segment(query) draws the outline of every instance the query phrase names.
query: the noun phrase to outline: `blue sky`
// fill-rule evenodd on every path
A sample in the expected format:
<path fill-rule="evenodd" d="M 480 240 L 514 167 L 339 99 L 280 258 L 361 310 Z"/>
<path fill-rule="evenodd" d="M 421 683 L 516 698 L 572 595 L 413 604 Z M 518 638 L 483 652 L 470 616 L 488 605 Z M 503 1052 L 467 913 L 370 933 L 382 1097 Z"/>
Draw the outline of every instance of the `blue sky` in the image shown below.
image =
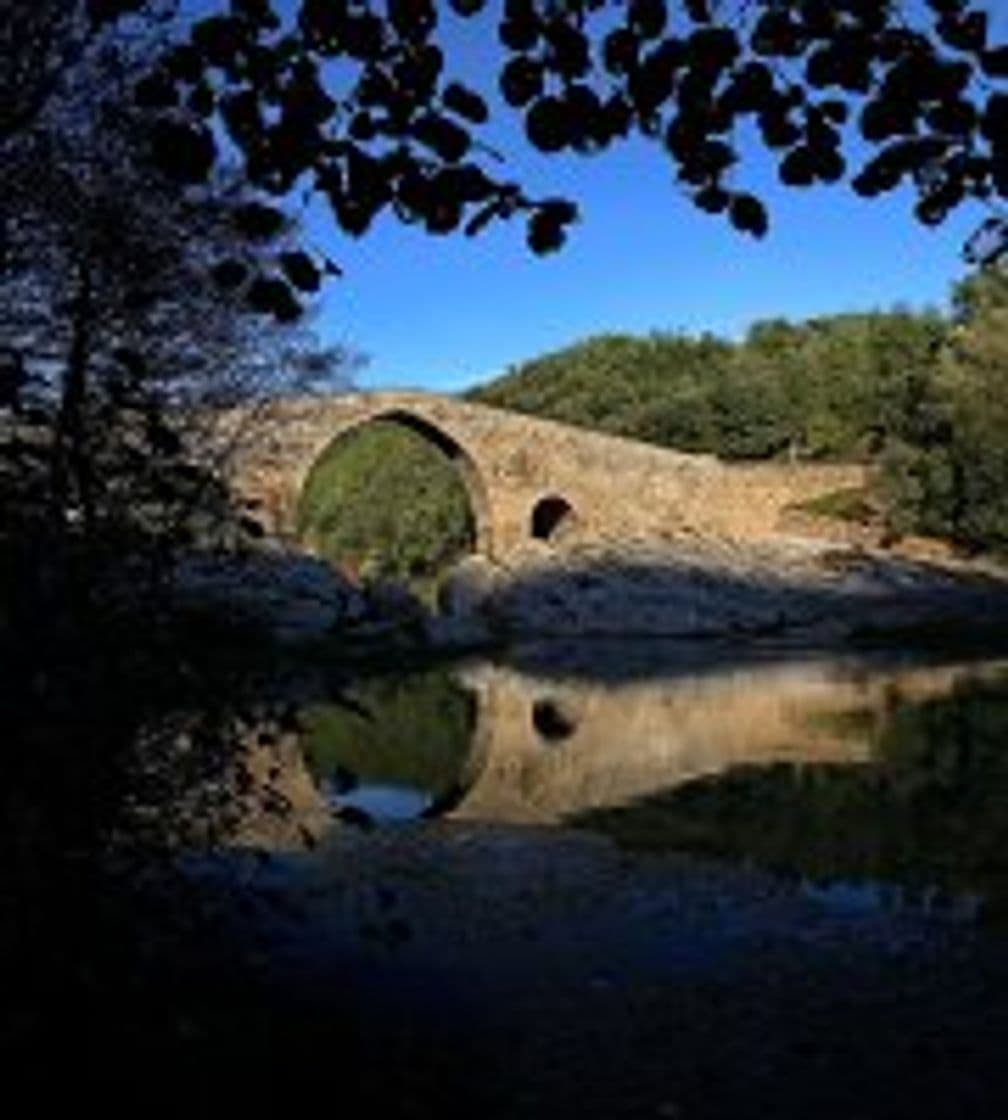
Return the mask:
<path fill-rule="evenodd" d="M 532 193 L 568 195 L 579 202 L 583 216 L 562 252 L 538 259 L 527 250 L 521 221 L 494 226 L 476 238 L 437 238 L 383 219 L 359 242 L 341 236 L 327 217 L 313 212 L 309 224 L 310 237 L 340 263 L 346 275 L 329 285 L 313 325 L 324 340 L 346 344 L 370 357 L 357 382 L 363 387 L 420 387 L 448 392 L 492 378 L 513 364 L 598 332 L 668 330 L 739 335 L 754 320 L 907 305 L 914 307 L 945 305 L 951 284 L 965 272 L 962 244 L 983 215 L 963 209 L 935 231 L 916 224 L 906 192 L 866 203 L 842 187 L 799 191 L 777 187 L 772 164 L 753 148 L 738 180 L 769 201 L 772 232 L 761 242 L 735 233 L 724 219 L 698 213 L 677 191 L 670 167 L 659 150 L 638 141 L 594 158 L 542 157 L 528 149 L 515 122 L 496 118 L 487 138 L 507 155 L 507 170 Z M 491 96 L 494 43 L 485 21 L 448 27 L 448 55 L 462 61 L 452 72 Z"/>

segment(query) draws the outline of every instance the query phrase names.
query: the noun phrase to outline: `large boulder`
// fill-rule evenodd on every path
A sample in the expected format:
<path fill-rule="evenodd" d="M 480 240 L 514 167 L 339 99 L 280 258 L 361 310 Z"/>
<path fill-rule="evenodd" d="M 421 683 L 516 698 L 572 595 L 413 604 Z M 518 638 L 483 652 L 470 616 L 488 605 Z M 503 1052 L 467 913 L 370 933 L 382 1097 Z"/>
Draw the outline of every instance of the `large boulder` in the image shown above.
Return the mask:
<path fill-rule="evenodd" d="M 236 554 L 194 553 L 181 560 L 176 571 L 176 587 L 185 602 L 223 609 L 236 616 L 262 625 L 280 639 L 294 640 L 324 635 L 365 615 L 368 608 L 360 591 L 327 564 L 310 556 L 278 550 Z"/>
<path fill-rule="evenodd" d="M 454 566 L 442 577 L 438 591 L 438 609 L 441 616 L 447 618 L 475 618 L 484 614 L 492 605 L 505 579 L 505 572 L 492 561 L 482 555 L 470 555 Z"/>

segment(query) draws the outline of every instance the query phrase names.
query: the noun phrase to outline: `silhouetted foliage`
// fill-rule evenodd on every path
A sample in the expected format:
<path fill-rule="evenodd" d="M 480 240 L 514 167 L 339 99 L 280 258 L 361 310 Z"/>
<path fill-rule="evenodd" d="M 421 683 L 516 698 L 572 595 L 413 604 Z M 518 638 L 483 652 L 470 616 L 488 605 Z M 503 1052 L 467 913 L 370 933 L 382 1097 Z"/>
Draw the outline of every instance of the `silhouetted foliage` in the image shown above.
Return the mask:
<path fill-rule="evenodd" d="M 769 0 L 726 8 L 702 0 L 548 3 L 543 0 L 507 0 L 497 22 L 483 3 L 452 3 L 449 8 L 424 0 L 361 7 L 327 0 L 302 0 L 287 7 L 270 0 L 223 0 L 189 23 L 176 24 L 159 59 L 134 86 L 137 102 L 158 115 L 148 134 L 155 159 L 180 184 L 206 183 L 219 167 L 236 156 L 245 182 L 267 195 L 242 225 L 251 238 L 281 226 L 287 196 L 305 188 L 325 198 L 340 230 L 358 238 L 385 212 L 434 234 L 477 233 L 494 220 L 525 216 L 529 246 L 540 254 L 559 248 L 578 212 L 573 201 L 532 197 L 501 173 L 481 136 L 492 109 L 485 96 L 459 80 L 442 31 L 453 20 L 479 20 L 493 28 L 500 48 L 496 81 L 507 110 L 521 117 L 529 144 L 543 152 L 600 153 L 635 135 L 650 140 L 668 157 L 682 193 L 704 212 L 723 215 L 738 231 L 762 237 L 770 224 L 765 203 L 742 183 L 740 125 L 776 160 L 780 182 L 793 188 L 844 181 L 867 199 L 910 184 L 918 222 L 933 226 L 966 201 L 979 201 L 990 210 L 970 249 L 978 259 L 993 259 L 1005 250 L 1008 47 L 990 40 L 988 12 L 967 0 L 929 0 L 925 5 Z M 38 4 L 14 23 L 11 40 L 31 45 L 8 50 L 1 88 L 12 91 L 0 136 L 23 125 L 57 86 L 64 61 L 107 24 L 159 8 L 155 0 L 117 0 L 113 3 Z M 322 271 L 339 271 L 325 257 L 303 257 L 292 269 L 252 281 L 244 294 L 254 309 L 292 318 L 301 292 L 314 290 Z"/>
<path fill-rule="evenodd" d="M 233 222 L 245 204 L 242 190 L 223 178 L 194 191 L 182 189 L 158 170 L 141 143 L 151 119 L 131 104 L 133 79 L 150 55 L 151 43 L 103 41 L 82 56 L 41 110 L 5 143 L 0 181 L 4 202 L 4 308 L 0 316 L 0 347 L 4 356 L 5 500 L 48 525 L 47 533 L 125 553 L 143 537 L 178 548 L 197 536 L 236 530 L 227 497 L 211 477 L 212 462 L 195 462 L 215 410 L 311 382 L 339 383 L 348 365 L 343 352 L 311 350 L 308 334 L 266 328 L 244 312 L 240 298 L 224 291 L 233 279 L 221 264 L 208 271 L 207 263 L 245 245 Z M 277 254 L 284 270 L 303 283 L 306 263 L 278 232 L 258 252 L 267 259 Z M 250 275 L 259 268 L 246 247 Z M 20 534 L 7 530 L 8 543 Z"/>
<path fill-rule="evenodd" d="M 237 802 L 223 781 L 241 763 L 243 726 L 234 713 L 263 694 L 249 691 L 251 641 L 238 621 L 188 614 L 170 594 L 176 556 L 187 548 L 246 540 L 244 513 L 223 485 L 203 438 L 213 410 L 298 384 L 341 379 L 347 367 L 340 352 L 311 349 L 309 335 L 254 318 L 218 288 L 212 265 L 232 250 L 254 264 L 253 251 L 299 275 L 304 265 L 285 231 L 254 249 L 235 227 L 234 210 L 249 197 L 223 173 L 200 187 L 167 178 L 149 156 L 150 114 L 134 105 L 132 86 L 160 40 L 156 23 L 135 21 L 114 37 L 84 19 L 84 6 L 41 3 L 4 11 L 2 80 L 21 101 L 3 98 L 0 140 L 0 224 L 3 258 L 0 311 L 0 659 L 5 673 L 0 708 L 10 749 L 0 808 L 0 881 L 14 920 L 0 927 L 0 956 L 27 989 L 62 991 L 71 1004 L 98 963 L 116 965 L 100 948 L 106 886 L 134 870 L 133 856 L 158 854 L 187 834 L 214 842 Z M 61 943 L 70 927 L 78 934 L 73 947 Z"/>
<path fill-rule="evenodd" d="M 765 147 L 777 154 L 781 182 L 797 187 L 849 178 L 855 191 L 870 198 L 909 180 L 917 194 L 916 218 L 935 225 L 967 197 L 990 201 L 1006 195 L 1004 139 L 1006 48 L 989 41 L 987 13 L 961 0 L 935 0 L 913 15 L 900 4 L 763 2 L 724 12 L 710 3 L 631 2 L 619 5 L 508 0 L 496 30 L 501 49 L 499 87 L 508 105 L 523 117 L 528 141 L 542 151 L 599 152 L 636 133 L 663 147 L 686 194 L 705 211 L 723 212 L 737 229 L 761 237 L 769 227 L 765 204 L 738 184 L 736 128 L 743 120 L 754 124 Z M 223 119 L 253 181 L 280 195 L 303 177 L 328 196 L 341 227 L 356 236 L 385 208 L 438 233 L 525 211 L 530 245 L 539 253 L 557 248 L 577 210 L 559 200 L 534 200 L 486 172 L 477 159 L 478 128 L 490 115 L 484 98 L 455 79 L 437 33 L 448 16 L 432 2 L 389 3 L 376 10 L 305 0 L 290 20 L 272 3 L 235 4 L 193 25 L 187 42 L 157 73 L 162 98 L 177 100 L 213 79 L 224 84 L 203 101 L 204 116 Z M 194 127 L 174 158 L 213 142 L 207 123 Z M 850 168 L 850 133 L 855 131 L 869 152 L 859 167 Z M 353 66 L 354 76 L 336 91 L 329 62 Z M 483 4 L 455 4 L 456 17 L 487 19 Z"/>

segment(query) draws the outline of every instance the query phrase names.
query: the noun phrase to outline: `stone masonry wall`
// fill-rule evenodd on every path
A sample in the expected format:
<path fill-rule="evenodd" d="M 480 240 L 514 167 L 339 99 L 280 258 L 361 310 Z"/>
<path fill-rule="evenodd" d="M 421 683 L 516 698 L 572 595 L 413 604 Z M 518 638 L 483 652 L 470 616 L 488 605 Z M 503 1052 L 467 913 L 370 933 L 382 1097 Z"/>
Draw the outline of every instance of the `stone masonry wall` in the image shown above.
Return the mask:
<path fill-rule="evenodd" d="M 451 448 L 469 489 L 477 521 L 480 551 L 499 560 L 521 546 L 530 538 L 532 512 L 539 499 L 556 495 L 574 511 L 565 540 L 675 539 L 685 537 L 756 541 L 777 534 L 785 507 L 834 490 L 865 484 L 865 468 L 855 465 L 726 464 L 712 456 L 691 455 L 538 418 L 424 393 L 376 393 L 281 400 L 255 416 L 235 411 L 220 418 L 219 438 L 236 441 L 229 479 L 241 494 L 258 502 L 268 529 L 282 536 L 294 533 L 298 500 L 311 467 L 336 436 L 377 418 L 393 418 L 425 432 L 443 447 Z"/>

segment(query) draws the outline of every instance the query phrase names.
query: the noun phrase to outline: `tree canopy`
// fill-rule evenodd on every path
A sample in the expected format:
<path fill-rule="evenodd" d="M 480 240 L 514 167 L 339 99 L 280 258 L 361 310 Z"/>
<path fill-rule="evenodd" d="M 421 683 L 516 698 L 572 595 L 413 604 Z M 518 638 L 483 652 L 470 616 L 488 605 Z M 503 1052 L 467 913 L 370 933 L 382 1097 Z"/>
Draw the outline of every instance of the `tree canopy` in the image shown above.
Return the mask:
<path fill-rule="evenodd" d="M 777 319 L 756 323 L 738 344 L 721 338 L 656 332 L 648 336 L 606 335 L 588 339 L 515 367 L 498 380 L 470 391 L 476 400 L 691 451 L 716 453 L 727 458 L 764 458 L 784 454 L 805 458 L 864 458 L 873 455 L 890 438 L 909 437 L 922 392 L 935 372 L 935 353 L 951 326 L 939 314 L 898 311 L 823 316 L 800 323 Z"/>
<path fill-rule="evenodd" d="M 502 0 L 347 2 L 343 0 L 215 0 L 201 17 L 174 27 L 156 64 L 135 84 L 137 101 L 157 114 L 148 139 L 159 162 L 180 184 L 202 184 L 227 163 L 264 195 L 236 217 L 251 242 L 281 226 L 283 203 L 296 188 L 324 197 L 340 230 L 357 238 L 384 212 L 436 234 L 475 234 L 496 220 L 524 217 L 532 251 L 557 250 L 578 213 L 575 199 L 530 197 L 483 140 L 492 108 L 483 94 L 462 82 L 444 30 L 451 20 L 481 20 L 497 40 L 500 56 L 493 76 L 507 110 L 519 115 L 529 144 L 543 152 L 598 153 L 634 135 L 650 140 L 667 156 L 681 191 L 701 210 L 725 216 L 741 232 L 762 237 L 770 223 L 765 203 L 747 185 L 740 135 L 748 130 L 774 159 L 781 182 L 795 188 L 842 181 L 868 199 L 909 183 L 918 221 L 932 226 L 969 200 L 989 208 L 971 248 L 977 258 L 992 259 L 1008 244 L 1004 202 L 1008 194 L 1008 47 L 991 39 L 989 12 L 968 0 L 879 3 L 875 0 L 763 0 L 731 5 L 704 0 Z M 77 42 L 112 22 L 127 26 L 129 14 L 174 5 L 150 0 L 82 0 L 73 4 L 34 4 L 15 19 L 15 32 L 33 47 L 17 51 L 1 77 L 11 92 L 1 127 L 9 133 L 42 104 Z M 240 257 L 218 262 L 218 279 L 258 310 L 293 317 L 297 294 L 312 293 L 337 265 L 318 254 L 291 249 L 265 275 Z"/>

